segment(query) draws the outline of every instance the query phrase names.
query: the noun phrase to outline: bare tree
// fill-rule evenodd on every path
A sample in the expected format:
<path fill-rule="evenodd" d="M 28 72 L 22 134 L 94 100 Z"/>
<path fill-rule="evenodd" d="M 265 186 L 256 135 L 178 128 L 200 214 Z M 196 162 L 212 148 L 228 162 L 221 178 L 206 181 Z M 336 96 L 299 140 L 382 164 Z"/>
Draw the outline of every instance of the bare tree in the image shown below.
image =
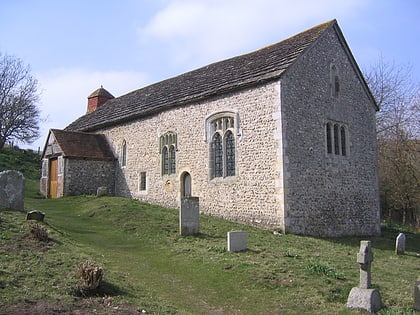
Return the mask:
<path fill-rule="evenodd" d="M 397 137 L 403 130 L 410 139 L 420 139 L 420 84 L 413 79 L 410 66 L 396 65 L 394 62 L 390 63 L 384 61 L 383 57 L 380 57 L 377 63 L 370 68 L 365 74 L 367 81 L 380 109 L 377 115 L 377 130 L 379 138 L 387 138 L 391 139 Z"/>
<path fill-rule="evenodd" d="M 22 60 L 10 55 L 2 55 L 0 52 L 0 151 L 7 142 L 14 141 L 26 143 L 31 143 L 39 137 L 39 131 L 40 111 L 38 107 L 39 100 L 38 87 L 38 81 L 31 75 L 29 66 L 25 65 Z"/>
<path fill-rule="evenodd" d="M 384 218 L 400 222 L 404 224 L 414 224 L 420 228 L 420 121 L 420 84 L 412 79 L 410 67 L 399 66 L 394 63 L 386 63 L 381 57 L 377 63 L 366 74 L 366 78 L 381 110 L 377 113 L 377 131 L 379 150 L 379 167 L 382 213 Z"/>

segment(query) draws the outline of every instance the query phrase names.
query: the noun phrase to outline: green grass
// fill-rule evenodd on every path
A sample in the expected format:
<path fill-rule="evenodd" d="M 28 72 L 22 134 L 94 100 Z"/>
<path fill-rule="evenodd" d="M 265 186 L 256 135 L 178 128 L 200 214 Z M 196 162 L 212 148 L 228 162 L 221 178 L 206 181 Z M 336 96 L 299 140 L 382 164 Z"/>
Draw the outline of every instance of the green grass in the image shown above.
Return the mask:
<path fill-rule="evenodd" d="M 26 179 L 39 179 L 40 175 L 40 168 L 41 164 L 40 159 L 40 155 L 30 150 L 22 150 L 14 148 L 8 147 L 4 147 L 0 152 L 0 172 L 6 170 L 15 170 L 20 172 L 24 175 Z"/>
<path fill-rule="evenodd" d="M 322 239 L 292 235 L 279 236 L 268 231 L 238 224 L 207 216 L 200 216 L 200 236 L 181 237 L 178 232 L 178 210 L 148 205 L 134 200 L 111 197 L 77 196 L 51 200 L 42 199 L 36 194 L 37 184 L 27 180 L 26 210 L 39 209 L 46 213 L 45 223 L 51 239 L 47 244 L 27 239 L 28 225 L 23 212 L 0 212 L 0 295 L 0 311 L 13 309 L 12 304 L 20 307 L 42 305 L 60 307 L 61 314 L 75 309 L 100 310 L 104 313 L 135 314 L 144 309 L 150 314 L 365 314 L 361 311 L 347 309 L 345 305 L 350 289 L 358 285 L 359 271 L 356 256 L 361 238 Z M 381 237 L 370 238 L 375 255 L 372 270 L 374 287 L 379 289 L 386 307 L 380 314 L 413 314 L 413 285 L 420 273 L 420 235 L 406 231 L 407 249 L 405 256 L 394 255 L 395 238 L 401 230 L 385 228 Z M 83 299 L 75 297 L 77 265 L 88 258 L 104 268 L 104 283 L 98 296 Z M 226 251 L 226 232 L 238 229 L 248 231 L 248 251 L 232 253 Z"/>

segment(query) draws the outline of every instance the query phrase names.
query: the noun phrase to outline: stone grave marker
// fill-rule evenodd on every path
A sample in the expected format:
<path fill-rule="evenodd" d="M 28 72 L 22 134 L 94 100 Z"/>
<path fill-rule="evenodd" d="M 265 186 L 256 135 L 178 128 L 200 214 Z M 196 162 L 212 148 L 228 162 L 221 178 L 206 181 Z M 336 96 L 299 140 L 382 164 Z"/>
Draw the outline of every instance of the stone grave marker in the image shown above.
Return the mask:
<path fill-rule="evenodd" d="M 108 194 L 108 188 L 104 186 L 100 186 L 102 187 L 98 187 L 97 190 L 96 196 L 98 197 L 107 196 Z"/>
<path fill-rule="evenodd" d="M 397 255 L 403 255 L 405 251 L 405 248 L 406 238 L 405 234 L 401 233 L 400 232 L 396 239 L 396 243 L 395 252 Z"/>
<path fill-rule="evenodd" d="M 420 278 L 417 278 L 419 279 L 415 282 L 414 289 L 414 308 L 415 310 L 420 311 Z"/>
<path fill-rule="evenodd" d="M 45 213 L 41 212 L 43 211 L 36 210 L 34 210 L 27 213 L 26 221 L 27 220 L 33 220 L 40 221 L 44 221 Z"/>
<path fill-rule="evenodd" d="M 199 233 L 199 197 L 186 197 L 181 199 L 181 208 L 179 214 L 179 218 L 180 234 L 184 236 L 191 235 L 195 235 Z"/>
<path fill-rule="evenodd" d="M 24 211 L 24 178 L 23 174 L 17 171 L 7 170 L 0 172 L 0 209 L 6 209 L 17 210 Z"/>
<path fill-rule="evenodd" d="M 227 250 L 230 252 L 245 251 L 247 248 L 247 232 L 243 231 L 232 231 L 227 233 Z"/>
<path fill-rule="evenodd" d="M 382 305 L 381 297 L 379 291 L 371 288 L 371 266 L 374 257 L 371 248 L 371 241 L 360 241 L 360 249 L 357 255 L 357 261 L 360 265 L 360 282 L 359 287 L 354 287 L 350 292 L 347 303 L 348 308 L 364 309 L 370 312 L 376 312 L 381 309 Z"/>

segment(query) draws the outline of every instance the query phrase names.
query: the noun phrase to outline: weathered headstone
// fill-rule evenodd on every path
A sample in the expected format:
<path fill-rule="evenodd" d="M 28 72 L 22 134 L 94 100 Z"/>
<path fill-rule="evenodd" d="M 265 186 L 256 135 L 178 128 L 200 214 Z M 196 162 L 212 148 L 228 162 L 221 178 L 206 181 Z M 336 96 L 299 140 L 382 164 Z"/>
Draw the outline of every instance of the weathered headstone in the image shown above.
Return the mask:
<path fill-rule="evenodd" d="M 30 220 L 43 221 L 46 214 L 41 211 L 37 210 L 34 210 L 27 213 L 27 215 L 26 220 Z"/>
<path fill-rule="evenodd" d="M 364 309 L 370 312 L 376 312 L 381 309 L 382 305 L 381 297 L 379 291 L 371 288 L 371 265 L 373 261 L 373 253 L 371 249 L 371 241 L 360 241 L 360 249 L 357 255 L 357 261 L 360 265 L 360 282 L 359 287 L 354 287 L 350 292 L 347 303 L 347 307 L 350 308 Z"/>
<path fill-rule="evenodd" d="M 181 207 L 179 215 L 180 234 L 184 236 L 191 235 L 195 235 L 199 233 L 199 197 L 186 197 L 181 199 Z"/>
<path fill-rule="evenodd" d="M 420 311 L 420 278 L 415 282 L 414 289 L 414 309 Z"/>
<path fill-rule="evenodd" d="M 99 187 L 98 186 L 96 196 L 98 197 L 107 196 L 108 194 L 108 188 L 103 186 Z"/>
<path fill-rule="evenodd" d="M 24 181 L 25 179 L 22 173 L 16 171 L 9 170 L 0 172 L 0 209 L 24 210 Z"/>
<path fill-rule="evenodd" d="M 243 251 L 247 249 L 247 232 L 243 231 L 232 231 L 227 233 L 227 249 L 230 253 L 231 252 Z"/>
<path fill-rule="evenodd" d="M 371 250 L 371 242 L 369 241 L 361 241 L 360 244 L 360 249 L 358 254 L 357 255 L 357 261 L 360 265 L 360 282 L 359 287 L 365 289 L 367 289 L 371 287 L 371 265 L 373 261 L 373 253 Z"/>
<path fill-rule="evenodd" d="M 401 233 L 400 232 L 396 239 L 396 243 L 395 252 L 397 255 L 403 255 L 405 252 L 405 248 L 406 238 L 405 234 Z"/>

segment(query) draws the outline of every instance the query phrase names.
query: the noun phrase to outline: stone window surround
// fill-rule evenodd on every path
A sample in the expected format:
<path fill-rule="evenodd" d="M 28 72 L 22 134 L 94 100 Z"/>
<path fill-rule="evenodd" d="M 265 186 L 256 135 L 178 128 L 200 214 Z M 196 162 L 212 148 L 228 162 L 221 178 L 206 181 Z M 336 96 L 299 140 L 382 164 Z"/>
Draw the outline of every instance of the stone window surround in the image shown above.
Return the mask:
<path fill-rule="evenodd" d="M 209 178 L 211 182 L 216 183 L 235 180 L 238 172 L 235 165 L 234 175 L 227 176 L 226 145 L 226 135 L 231 134 L 234 136 L 234 156 L 236 156 L 237 143 L 241 136 L 241 132 L 239 120 L 239 112 L 235 110 L 224 110 L 215 112 L 207 116 L 205 120 L 205 131 L 204 140 L 208 143 L 209 161 Z M 217 133 L 222 137 L 223 153 L 223 176 L 214 177 L 214 170 L 212 154 L 214 152 L 212 147 L 213 143 L 213 137 Z M 219 129 L 220 123 L 222 120 L 222 125 Z M 219 125 L 214 125 L 219 123 Z"/>
<path fill-rule="evenodd" d="M 160 136 L 159 141 L 159 152 L 161 155 L 161 175 L 166 176 L 176 174 L 176 152 L 178 151 L 177 144 L 177 134 L 172 131 L 168 131 Z"/>
<path fill-rule="evenodd" d="M 350 152 L 349 143 L 349 126 L 345 123 L 332 120 L 328 120 L 324 125 L 325 137 L 325 148 L 327 156 L 334 156 L 344 158 L 348 158 Z M 344 136 L 342 135 L 344 130 Z"/>

